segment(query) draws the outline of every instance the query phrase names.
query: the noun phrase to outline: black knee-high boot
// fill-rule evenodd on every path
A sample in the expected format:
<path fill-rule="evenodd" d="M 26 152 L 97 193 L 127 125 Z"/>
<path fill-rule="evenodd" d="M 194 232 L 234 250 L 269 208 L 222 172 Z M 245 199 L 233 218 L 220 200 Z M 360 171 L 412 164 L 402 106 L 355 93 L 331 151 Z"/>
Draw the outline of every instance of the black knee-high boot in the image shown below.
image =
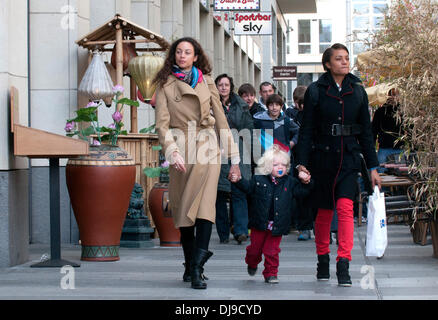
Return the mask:
<path fill-rule="evenodd" d="M 207 283 L 202 280 L 204 280 L 203 271 L 203 267 L 207 260 L 214 254 L 210 251 L 200 248 L 196 247 L 194 250 L 190 267 L 191 267 L 191 287 L 195 289 L 207 289 Z"/>
<path fill-rule="evenodd" d="M 183 281 L 186 282 L 191 282 L 191 263 L 193 254 L 194 246 L 194 241 L 189 241 L 186 243 L 182 243 L 183 250 L 184 254 L 184 258 L 185 262 L 183 264 L 185 268 L 185 270 L 183 276 Z"/>

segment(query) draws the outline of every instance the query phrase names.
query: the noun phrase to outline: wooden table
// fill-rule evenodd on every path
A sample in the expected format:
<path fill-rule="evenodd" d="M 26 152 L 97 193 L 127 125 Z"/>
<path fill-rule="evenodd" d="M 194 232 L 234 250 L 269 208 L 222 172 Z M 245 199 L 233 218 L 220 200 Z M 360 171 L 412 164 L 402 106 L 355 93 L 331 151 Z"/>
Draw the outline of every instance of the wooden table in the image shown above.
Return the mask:
<path fill-rule="evenodd" d="M 11 103 L 11 133 L 13 133 L 14 149 L 14 156 L 18 156 L 32 158 L 49 158 L 49 164 L 50 222 L 50 240 L 51 252 L 50 259 L 42 262 L 31 265 L 31 267 L 61 267 L 68 265 L 79 268 L 80 264 L 61 259 L 60 211 L 60 185 L 59 162 L 60 158 L 69 158 L 89 154 L 89 148 L 88 142 L 25 126 L 19 124 L 18 114 L 19 116 L 18 90 L 14 87 L 10 87 Z"/>
<path fill-rule="evenodd" d="M 380 174 L 381 180 L 381 186 L 384 187 L 389 187 L 391 188 L 399 186 L 405 187 L 413 185 L 415 182 L 409 178 L 404 176 L 396 176 L 392 175 Z"/>

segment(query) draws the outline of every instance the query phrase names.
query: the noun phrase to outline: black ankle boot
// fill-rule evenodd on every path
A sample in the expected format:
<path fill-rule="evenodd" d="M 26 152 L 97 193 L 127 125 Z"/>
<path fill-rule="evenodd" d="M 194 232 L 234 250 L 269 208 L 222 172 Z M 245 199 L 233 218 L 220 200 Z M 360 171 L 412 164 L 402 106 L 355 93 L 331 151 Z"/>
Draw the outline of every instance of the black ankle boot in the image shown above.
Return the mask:
<path fill-rule="evenodd" d="M 191 287 L 195 289 L 206 289 L 208 284 L 203 281 L 205 278 L 203 275 L 204 268 L 203 267 L 207 260 L 214 254 L 210 251 L 199 248 L 196 248 L 194 251 L 191 263 Z"/>
<path fill-rule="evenodd" d="M 317 272 L 317 280 L 322 281 L 328 281 L 330 277 L 329 268 L 329 263 L 330 259 L 329 254 L 324 254 L 326 255 L 318 255 Z"/>
<path fill-rule="evenodd" d="M 349 260 L 345 258 L 340 258 L 336 266 L 337 270 L 336 274 L 338 279 L 338 285 L 341 286 L 349 287 L 353 284 L 352 283 L 349 273 Z"/>

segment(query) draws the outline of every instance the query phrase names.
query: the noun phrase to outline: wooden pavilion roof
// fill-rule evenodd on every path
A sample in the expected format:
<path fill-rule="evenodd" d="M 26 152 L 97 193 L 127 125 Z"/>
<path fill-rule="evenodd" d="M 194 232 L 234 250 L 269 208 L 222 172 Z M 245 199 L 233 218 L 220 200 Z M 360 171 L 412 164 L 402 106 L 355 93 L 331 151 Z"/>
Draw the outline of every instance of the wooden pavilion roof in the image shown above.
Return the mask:
<path fill-rule="evenodd" d="M 149 48 L 144 48 L 143 51 L 165 51 L 170 45 L 163 37 L 132 22 L 124 18 L 117 13 L 113 18 L 98 28 L 76 41 L 78 45 L 91 50 L 97 47 L 103 49 L 104 45 L 116 44 L 116 33 L 117 25 L 123 29 L 123 43 L 135 42 L 136 43 L 154 43 L 156 46 Z M 141 37 L 144 39 L 138 39 L 135 37 Z"/>

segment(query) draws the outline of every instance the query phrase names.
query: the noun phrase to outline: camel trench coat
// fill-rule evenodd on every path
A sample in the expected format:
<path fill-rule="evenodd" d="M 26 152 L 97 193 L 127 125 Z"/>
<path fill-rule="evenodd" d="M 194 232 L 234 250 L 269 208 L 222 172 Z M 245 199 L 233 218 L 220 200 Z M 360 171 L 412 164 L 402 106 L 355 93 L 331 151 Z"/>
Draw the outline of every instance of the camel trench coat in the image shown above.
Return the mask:
<path fill-rule="evenodd" d="M 214 81 L 209 75 L 204 75 L 204 80 L 196 85 L 194 89 L 189 85 L 170 74 L 165 83 L 157 88 L 156 101 L 156 128 L 161 146 L 167 160 L 171 163 L 171 156 L 174 151 L 178 151 L 185 160 L 186 173 L 179 172 L 171 165 L 169 169 L 169 203 L 176 228 L 192 226 L 197 218 L 208 220 L 215 224 L 215 205 L 222 158 L 239 156 L 238 148 L 234 141 L 225 116 Z"/>

